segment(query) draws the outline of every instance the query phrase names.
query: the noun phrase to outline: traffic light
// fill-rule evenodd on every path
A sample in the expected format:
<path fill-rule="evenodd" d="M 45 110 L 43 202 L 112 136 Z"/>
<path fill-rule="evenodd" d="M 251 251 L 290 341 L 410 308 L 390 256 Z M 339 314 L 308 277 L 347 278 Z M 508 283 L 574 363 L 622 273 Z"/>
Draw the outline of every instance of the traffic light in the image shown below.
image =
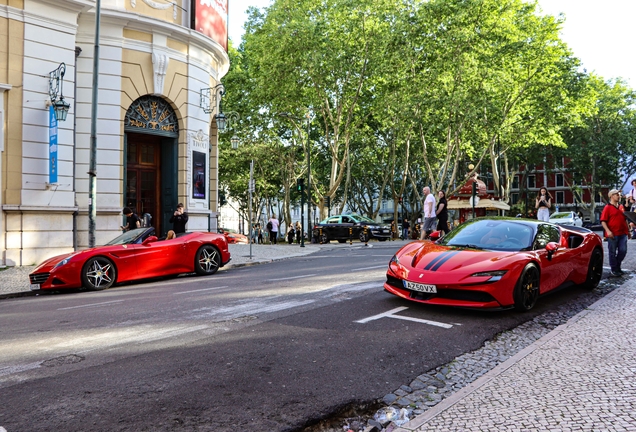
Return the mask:
<path fill-rule="evenodd" d="M 303 192 L 304 190 L 304 178 L 298 178 L 297 181 L 297 191 L 299 192 Z"/>

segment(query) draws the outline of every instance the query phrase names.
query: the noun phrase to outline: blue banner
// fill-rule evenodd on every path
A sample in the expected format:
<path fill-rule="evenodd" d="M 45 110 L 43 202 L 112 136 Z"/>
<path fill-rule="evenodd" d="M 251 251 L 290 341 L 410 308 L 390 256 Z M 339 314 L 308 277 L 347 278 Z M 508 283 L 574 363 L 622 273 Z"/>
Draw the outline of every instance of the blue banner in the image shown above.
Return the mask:
<path fill-rule="evenodd" d="M 57 140 L 58 128 L 57 121 L 55 114 L 54 107 L 50 105 L 49 110 L 49 183 L 52 184 L 57 183 L 58 179 L 58 151 Z"/>

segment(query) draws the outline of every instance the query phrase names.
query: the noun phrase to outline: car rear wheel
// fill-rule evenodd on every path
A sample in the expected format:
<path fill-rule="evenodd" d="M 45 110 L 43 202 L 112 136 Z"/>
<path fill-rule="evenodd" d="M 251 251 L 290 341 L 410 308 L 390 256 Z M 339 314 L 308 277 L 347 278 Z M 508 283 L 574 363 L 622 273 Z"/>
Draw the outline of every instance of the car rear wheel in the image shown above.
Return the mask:
<path fill-rule="evenodd" d="M 206 244 L 199 248 L 195 256 L 195 272 L 199 275 L 211 275 L 217 272 L 220 266 L 221 257 L 219 252 L 213 245 Z"/>
<path fill-rule="evenodd" d="M 112 261 L 105 257 L 93 257 L 86 262 L 82 270 L 81 277 L 83 286 L 90 290 L 102 290 L 110 288 L 116 282 L 117 271 Z"/>
<path fill-rule="evenodd" d="M 327 234 L 323 233 L 324 234 L 320 235 L 320 242 L 321 244 L 325 244 L 330 242 L 329 237 L 328 238 Z"/>
<path fill-rule="evenodd" d="M 539 292 L 540 276 L 539 271 L 536 266 L 532 264 L 528 264 L 524 269 L 520 277 L 513 293 L 515 310 L 524 311 L 530 311 L 534 306 L 539 296 Z"/>
<path fill-rule="evenodd" d="M 585 283 L 583 284 L 584 288 L 591 290 L 597 287 L 602 277 L 603 269 L 603 255 L 600 249 L 596 248 L 593 252 L 590 259 L 588 267 L 587 277 Z"/>

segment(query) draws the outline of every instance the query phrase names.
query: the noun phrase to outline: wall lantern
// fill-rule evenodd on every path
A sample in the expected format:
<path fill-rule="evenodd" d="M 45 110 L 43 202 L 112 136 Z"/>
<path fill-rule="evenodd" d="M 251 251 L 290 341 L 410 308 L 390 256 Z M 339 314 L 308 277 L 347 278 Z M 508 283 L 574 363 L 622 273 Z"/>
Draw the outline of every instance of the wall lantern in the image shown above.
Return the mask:
<path fill-rule="evenodd" d="M 238 149 L 240 142 L 240 140 L 238 136 L 237 135 L 233 135 L 231 139 L 231 143 L 232 149 Z"/>
<path fill-rule="evenodd" d="M 70 108 L 70 104 L 64 100 L 63 91 L 63 79 L 66 69 L 65 63 L 61 63 L 58 68 L 49 73 L 49 94 L 51 102 L 54 108 L 54 111 L 57 121 L 65 121 Z"/>

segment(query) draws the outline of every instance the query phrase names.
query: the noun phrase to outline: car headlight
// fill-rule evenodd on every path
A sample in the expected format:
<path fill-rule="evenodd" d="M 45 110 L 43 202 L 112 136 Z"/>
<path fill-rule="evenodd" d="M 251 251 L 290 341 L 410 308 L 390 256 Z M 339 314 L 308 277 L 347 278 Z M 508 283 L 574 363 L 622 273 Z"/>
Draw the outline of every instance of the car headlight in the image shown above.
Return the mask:
<path fill-rule="evenodd" d="M 488 282 L 492 282 L 499 281 L 507 272 L 507 270 L 501 270 L 497 271 L 480 272 L 470 275 L 473 277 L 489 277 Z"/>
<path fill-rule="evenodd" d="M 62 266 L 66 264 L 70 261 L 71 257 L 68 257 L 59 262 L 53 267 L 56 268 L 57 268 Z"/>

